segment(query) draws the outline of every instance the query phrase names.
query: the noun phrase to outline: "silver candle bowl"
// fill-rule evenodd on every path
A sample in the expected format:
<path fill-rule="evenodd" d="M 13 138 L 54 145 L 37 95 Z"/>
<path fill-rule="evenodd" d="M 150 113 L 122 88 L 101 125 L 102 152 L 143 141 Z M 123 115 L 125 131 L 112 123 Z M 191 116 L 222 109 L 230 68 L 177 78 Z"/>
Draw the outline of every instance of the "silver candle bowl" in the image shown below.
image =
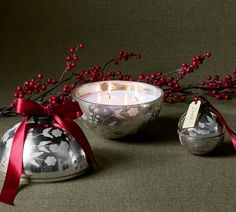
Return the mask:
<path fill-rule="evenodd" d="M 76 140 L 64 130 L 56 127 L 41 127 L 37 126 L 30 129 L 27 135 L 25 142 L 23 153 L 23 173 L 21 177 L 21 182 L 52 182 L 64 180 L 78 176 L 82 174 L 89 169 L 90 165 L 84 152 Z M 4 134 L 0 142 L 0 172 L 3 176 L 6 174 L 9 158 L 12 142 L 16 131 L 20 123 L 18 123 L 15 125 Z M 34 121 L 30 119 L 29 123 L 34 123 Z"/>
<path fill-rule="evenodd" d="M 157 118 L 159 114 L 163 100 L 163 91 L 159 88 L 152 85 L 147 84 L 138 82 L 122 81 L 104 81 L 84 84 L 74 89 L 72 93 L 73 99 L 79 103 L 83 113 L 82 119 L 84 124 L 89 128 L 95 132 L 107 138 L 114 139 L 120 138 L 129 135 L 136 133 L 140 129 L 144 127 L 149 122 Z M 94 102 L 89 102 L 84 100 L 83 97 L 91 93 L 103 91 L 108 92 L 110 86 L 112 91 L 117 90 L 126 90 L 133 91 L 138 88 L 138 95 L 152 95 L 154 100 L 145 102 L 125 105 L 126 104 L 113 105 L 103 104 L 102 101 L 100 103 Z"/>
<path fill-rule="evenodd" d="M 191 154 L 198 155 L 205 155 L 213 151 L 216 147 L 220 145 L 224 139 L 224 132 L 223 125 L 216 115 L 212 111 L 208 110 L 209 111 L 203 110 L 200 114 L 200 115 L 194 128 L 189 128 L 183 129 L 183 124 L 186 116 L 186 112 L 181 118 L 178 124 L 178 133 L 180 142 L 184 148 L 185 147 Z"/>

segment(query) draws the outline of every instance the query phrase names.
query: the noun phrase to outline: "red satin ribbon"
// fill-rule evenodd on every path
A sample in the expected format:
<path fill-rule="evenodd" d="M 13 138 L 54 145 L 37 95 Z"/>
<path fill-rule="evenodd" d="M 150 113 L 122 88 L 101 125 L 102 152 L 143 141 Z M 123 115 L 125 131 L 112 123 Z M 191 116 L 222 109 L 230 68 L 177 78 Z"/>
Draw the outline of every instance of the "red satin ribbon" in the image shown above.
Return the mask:
<path fill-rule="evenodd" d="M 83 150 L 90 161 L 92 166 L 95 168 L 97 167 L 95 158 L 86 137 L 81 129 L 73 120 L 81 116 L 82 112 L 80 108 L 78 103 L 74 102 L 67 103 L 56 106 L 48 107 L 50 106 L 44 106 L 38 103 L 34 102 L 30 100 L 18 99 L 16 109 L 16 113 L 28 116 L 22 121 L 15 134 L 12 144 L 6 176 L 2 189 L 0 196 L 0 201 L 4 203 L 10 204 L 14 204 L 14 200 L 17 193 L 21 175 L 23 171 L 23 152 L 24 144 L 28 131 L 30 127 L 27 123 L 27 121 L 30 116 L 49 115 L 56 121 L 53 125 L 57 127 L 65 129 L 69 134 L 75 138 Z"/>
<path fill-rule="evenodd" d="M 236 134 L 229 126 L 220 112 L 205 98 L 206 97 L 200 96 L 199 96 L 201 100 L 202 98 L 203 103 L 207 104 L 213 111 L 223 123 L 229 135 L 235 150 L 236 150 Z"/>

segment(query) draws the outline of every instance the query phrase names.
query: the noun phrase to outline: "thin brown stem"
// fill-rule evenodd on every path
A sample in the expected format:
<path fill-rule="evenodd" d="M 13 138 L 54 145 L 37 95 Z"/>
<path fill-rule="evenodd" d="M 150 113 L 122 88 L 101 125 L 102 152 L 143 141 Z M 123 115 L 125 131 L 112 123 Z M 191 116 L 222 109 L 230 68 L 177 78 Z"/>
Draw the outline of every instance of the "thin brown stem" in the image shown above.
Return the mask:
<path fill-rule="evenodd" d="M 106 67 L 111 63 L 118 59 L 119 58 L 113 58 L 111 59 L 104 64 L 101 69 L 102 73 Z"/>
<path fill-rule="evenodd" d="M 181 69 L 180 67 L 179 69 L 177 69 L 168 73 L 166 73 L 160 76 L 163 77 L 171 75 L 178 73 L 180 73 Z"/>

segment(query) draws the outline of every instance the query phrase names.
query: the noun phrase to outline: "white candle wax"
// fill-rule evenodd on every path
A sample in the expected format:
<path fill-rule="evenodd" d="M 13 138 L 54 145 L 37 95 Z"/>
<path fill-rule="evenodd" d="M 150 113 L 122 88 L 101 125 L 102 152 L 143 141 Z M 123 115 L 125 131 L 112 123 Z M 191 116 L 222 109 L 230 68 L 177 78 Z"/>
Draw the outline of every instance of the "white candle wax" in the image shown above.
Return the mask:
<path fill-rule="evenodd" d="M 144 93 L 138 93 L 137 95 L 137 91 L 121 90 L 113 90 L 111 91 L 103 91 L 90 93 L 83 96 L 80 98 L 83 99 L 85 101 L 93 103 L 97 103 L 109 105 L 129 105 L 140 104 L 148 102 L 150 102 L 156 99 L 157 98 L 153 95 L 148 94 Z"/>

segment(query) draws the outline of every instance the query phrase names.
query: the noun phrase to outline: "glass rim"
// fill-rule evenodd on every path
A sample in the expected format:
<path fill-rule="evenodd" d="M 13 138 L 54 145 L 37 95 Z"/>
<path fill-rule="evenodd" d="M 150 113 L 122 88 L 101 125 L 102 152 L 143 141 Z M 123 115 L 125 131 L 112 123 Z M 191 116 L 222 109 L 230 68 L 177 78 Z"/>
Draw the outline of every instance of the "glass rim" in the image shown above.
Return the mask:
<path fill-rule="evenodd" d="M 118 80 L 105 80 L 107 81 L 103 81 L 89 82 L 78 86 L 71 91 L 72 98 L 80 102 L 83 102 L 89 104 L 95 104 L 103 106 L 116 107 L 125 107 L 136 106 L 146 104 L 150 104 L 159 100 L 163 100 L 163 97 L 164 93 L 162 89 L 153 85 L 141 82 L 136 81 Z M 76 91 L 83 86 L 91 84 L 100 83 L 104 82 L 103 83 L 115 82 L 122 83 L 122 82 L 129 83 L 134 83 L 143 84 L 146 86 L 152 87 L 153 89 L 154 90 L 160 92 L 160 96 L 156 97 L 155 98 L 154 100 L 143 102 L 142 103 L 130 104 L 125 105 L 123 104 L 106 104 L 89 101 L 83 99 L 83 98 L 76 96 Z M 119 90 L 118 88 L 117 90 Z"/>

